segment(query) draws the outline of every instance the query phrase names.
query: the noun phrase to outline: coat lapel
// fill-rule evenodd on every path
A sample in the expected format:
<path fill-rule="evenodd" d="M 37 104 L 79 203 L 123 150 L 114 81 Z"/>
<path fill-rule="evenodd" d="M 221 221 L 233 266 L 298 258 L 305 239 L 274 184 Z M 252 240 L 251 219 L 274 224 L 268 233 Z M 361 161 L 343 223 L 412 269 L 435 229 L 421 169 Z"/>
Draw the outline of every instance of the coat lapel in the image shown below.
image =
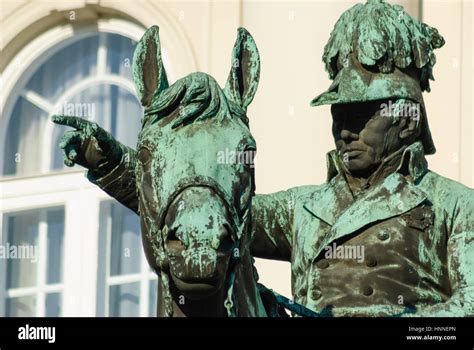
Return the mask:
<path fill-rule="evenodd" d="M 400 215 L 411 210 L 427 199 L 426 194 L 398 173 L 393 173 L 381 183 L 353 201 L 348 189 L 344 190 L 341 184 L 344 180 L 337 176 L 333 179 L 319 198 L 315 198 L 303 206 L 319 219 L 330 225 L 325 232 L 320 232 L 321 236 L 318 240 L 315 257 L 317 257 L 323 249 L 334 241 L 352 233 L 372 223 Z"/>
<path fill-rule="evenodd" d="M 327 168 L 327 185 L 323 187 L 321 191 L 315 192 L 306 203 L 302 206 L 314 216 L 329 225 L 333 227 L 338 217 L 354 200 L 348 185 L 342 174 L 342 165 L 336 151 L 334 150 L 327 154 L 326 158 Z"/>
<path fill-rule="evenodd" d="M 375 187 L 372 191 L 368 191 L 351 204 L 339 217 L 333 226 L 331 231 L 331 235 L 328 239 L 331 241 L 352 233 L 361 228 L 376 221 L 381 221 L 392 217 L 397 216 L 409 211 L 420 204 L 427 199 L 426 194 L 398 173 L 392 173 L 379 185 Z"/>
<path fill-rule="evenodd" d="M 328 184 L 320 191 L 313 193 L 307 202 L 302 206 L 314 216 L 328 225 L 333 227 L 341 213 L 345 211 L 346 209 L 354 200 L 349 188 L 342 175 L 339 174 L 331 179 Z"/>

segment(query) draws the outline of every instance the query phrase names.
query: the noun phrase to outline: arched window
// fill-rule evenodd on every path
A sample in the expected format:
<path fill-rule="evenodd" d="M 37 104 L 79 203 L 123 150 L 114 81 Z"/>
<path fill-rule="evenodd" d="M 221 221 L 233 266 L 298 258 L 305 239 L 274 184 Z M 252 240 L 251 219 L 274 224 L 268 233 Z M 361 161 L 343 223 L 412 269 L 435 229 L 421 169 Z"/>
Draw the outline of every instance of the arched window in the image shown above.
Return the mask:
<path fill-rule="evenodd" d="M 33 175 L 50 171 L 64 169 L 61 150 L 58 145 L 61 136 L 67 128 L 51 124 L 48 118 L 51 114 L 61 114 L 74 115 L 95 121 L 115 136 L 120 141 L 130 146 L 135 147 L 140 125 L 140 118 L 143 110 L 135 96 L 131 75 L 131 55 L 136 44 L 134 40 L 120 35 L 108 33 L 91 33 L 84 37 L 76 38 L 65 44 L 58 44 L 59 48 L 53 48 L 54 53 L 37 68 L 25 84 L 17 89 L 19 96 L 11 96 L 15 101 L 9 120 L 4 151 L 3 175 Z"/>
<path fill-rule="evenodd" d="M 53 124 L 48 118 L 53 114 L 75 115 L 95 121 L 122 143 L 135 148 L 143 110 L 135 95 L 131 69 L 133 53 L 137 40 L 144 33 L 144 28 L 122 20 L 99 21 L 97 26 L 77 31 L 69 29 L 65 39 L 44 50 L 25 71 L 8 97 L 2 122 L 4 139 L 0 161 L 4 203 L 0 220 L 0 244 L 5 248 L 17 247 L 29 254 L 25 259 L 7 259 L 5 264 L 0 264 L 0 316 L 156 316 L 157 290 L 157 278 L 148 266 L 141 246 L 138 216 L 109 197 L 82 176 L 85 170 L 78 166 L 69 169 L 63 165 L 63 152 L 58 146 L 60 138 L 68 128 Z M 163 49 L 164 64 L 168 67 L 166 50 Z"/>

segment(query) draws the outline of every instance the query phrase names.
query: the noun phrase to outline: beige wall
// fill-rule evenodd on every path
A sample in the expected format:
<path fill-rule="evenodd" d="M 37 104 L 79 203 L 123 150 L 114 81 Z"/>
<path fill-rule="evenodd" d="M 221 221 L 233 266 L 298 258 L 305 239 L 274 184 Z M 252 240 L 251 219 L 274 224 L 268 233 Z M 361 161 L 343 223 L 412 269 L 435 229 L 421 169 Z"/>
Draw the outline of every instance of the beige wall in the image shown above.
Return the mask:
<path fill-rule="evenodd" d="M 339 15 L 357 1 L 152 1 L 117 0 L 113 1 L 1 1 L 1 48 L 0 71 L 4 73 L 11 59 L 20 48 L 42 31 L 67 20 L 68 10 L 75 9 L 82 15 L 76 20 L 93 20 L 98 17 L 117 16 L 131 19 L 145 26 L 160 24 L 163 45 L 170 54 L 176 79 L 196 69 L 213 74 L 223 85 L 230 67 L 230 54 L 238 26 L 243 25 L 252 33 L 260 50 L 262 65 L 260 88 L 249 110 L 252 130 L 258 144 L 257 177 L 257 192 L 267 193 L 305 184 L 319 184 L 325 180 L 325 153 L 333 147 L 330 131 L 331 121 L 328 107 L 310 108 L 309 101 L 330 85 L 321 60 L 323 48 Z M 419 16 L 430 25 L 437 27 L 446 40 L 446 46 L 436 52 L 438 62 L 434 71 L 436 81 L 432 83 L 432 92 L 425 95 L 431 128 L 439 152 L 428 159 L 432 170 L 470 186 L 474 186 L 473 157 L 472 85 L 473 67 L 472 47 L 473 35 L 472 26 L 473 8 L 472 1 L 407 1 L 400 1 L 412 15 Z M 267 285 L 285 294 L 290 295 L 290 272 L 288 263 L 260 261 L 258 265 L 261 278 Z"/>

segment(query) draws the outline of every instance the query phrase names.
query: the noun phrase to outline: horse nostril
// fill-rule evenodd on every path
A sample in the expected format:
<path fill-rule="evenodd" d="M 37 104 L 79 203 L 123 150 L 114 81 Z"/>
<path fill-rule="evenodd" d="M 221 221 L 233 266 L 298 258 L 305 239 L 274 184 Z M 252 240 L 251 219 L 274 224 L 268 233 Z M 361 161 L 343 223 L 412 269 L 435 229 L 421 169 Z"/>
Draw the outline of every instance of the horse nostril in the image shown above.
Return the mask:
<path fill-rule="evenodd" d="M 168 242 L 166 242 L 169 248 L 172 249 L 177 249 L 181 248 L 182 249 L 186 248 L 187 244 L 180 239 L 178 238 L 177 231 L 176 229 L 171 229 L 173 230 L 170 230 L 166 240 Z"/>
<path fill-rule="evenodd" d="M 218 250 L 222 252 L 228 252 L 232 249 L 233 245 L 233 241 L 230 235 L 229 235 L 220 240 L 220 244 Z"/>
<path fill-rule="evenodd" d="M 230 226 L 224 223 L 221 233 L 219 237 L 219 243 L 218 250 L 222 252 L 227 252 L 231 250 L 233 246 L 234 242 L 232 235 L 232 230 Z"/>

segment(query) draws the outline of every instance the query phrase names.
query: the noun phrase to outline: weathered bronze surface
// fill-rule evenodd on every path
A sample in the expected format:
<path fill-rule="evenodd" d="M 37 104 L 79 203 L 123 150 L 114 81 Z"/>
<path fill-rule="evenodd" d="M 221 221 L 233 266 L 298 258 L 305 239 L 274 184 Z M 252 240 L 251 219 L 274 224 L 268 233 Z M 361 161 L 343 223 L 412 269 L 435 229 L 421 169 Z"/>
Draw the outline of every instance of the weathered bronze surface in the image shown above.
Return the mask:
<path fill-rule="evenodd" d="M 97 125 L 78 118 L 57 115 L 53 121 L 76 128 L 62 138 L 66 165 L 79 164 L 89 169 L 88 178 L 123 204 L 140 215 L 145 252 L 150 265 L 160 274 L 163 287 L 158 314 L 169 316 L 281 316 L 269 292 L 258 287 L 252 256 L 291 262 L 294 301 L 321 315 L 353 316 L 474 316 L 474 190 L 429 171 L 425 155 L 435 153 L 422 94 L 429 86 L 435 61 L 433 50 L 442 46 L 445 41 L 435 29 L 413 19 L 398 6 L 392 6 L 382 1 L 369 1 L 347 10 L 337 22 L 322 56 L 333 83 L 327 91 L 314 99 L 312 105 L 331 104 L 336 149 L 327 154 L 328 178 L 325 184 L 304 186 L 266 195 L 254 195 L 253 162 L 223 162 L 218 159 L 219 152 L 228 150 L 252 155 L 257 146 L 248 129 L 246 109 L 255 94 L 259 77 L 259 57 L 254 41 L 244 29 L 240 29 L 233 53 L 233 65 L 226 87 L 222 90 L 213 78 L 203 73 L 194 73 L 169 86 L 161 60 L 157 26 L 150 28 L 138 44 L 134 59 L 134 78 L 140 100 L 146 108 L 137 151 L 125 147 Z"/>
<path fill-rule="evenodd" d="M 252 258 L 249 252 L 249 230 L 251 201 L 254 194 L 254 179 L 253 158 L 256 146 L 248 127 L 246 111 L 257 89 L 260 66 L 258 51 L 250 34 L 244 29 L 239 29 L 232 55 L 232 66 L 226 87 L 222 90 L 212 77 L 204 73 L 192 73 L 169 86 L 161 57 L 158 27 L 148 29 L 135 50 L 133 65 L 134 79 L 137 91 L 145 110 L 136 151 L 122 145 L 96 124 L 75 117 L 55 116 L 53 121 L 78 129 L 65 135 L 61 144 L 67 155 L 65 161 L 68 166 L 77 163 L 89 169 L 88 178 L 140 215 L 144 250 L 151 267 L 160 275 L 161 282 L 159 315 L 171 316 L 266 316 L 271 312 L 278 313 L 277 307 L 266 309 L 260 297 Z M 243 162 L 219 162 L 218 153 L 229 151 L 244 155 Z"/>

